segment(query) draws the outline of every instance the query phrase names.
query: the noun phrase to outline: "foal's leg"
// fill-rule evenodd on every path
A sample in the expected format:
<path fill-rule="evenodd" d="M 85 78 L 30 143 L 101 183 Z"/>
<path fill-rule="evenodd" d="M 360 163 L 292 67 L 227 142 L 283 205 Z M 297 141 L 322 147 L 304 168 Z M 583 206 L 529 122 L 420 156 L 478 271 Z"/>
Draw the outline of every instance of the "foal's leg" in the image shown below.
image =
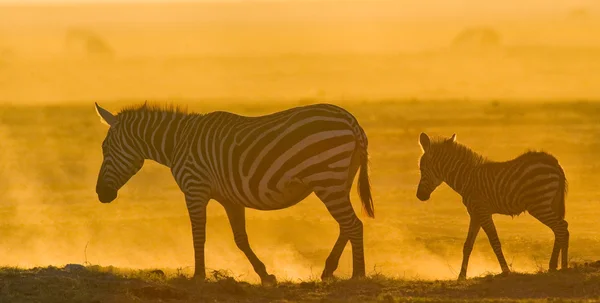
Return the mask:
<path fill-rule="evenodd" d="M 467 269 L 469 260 L 473 247 L 475 241 L 478 233 L 481 227 L 479 220 L 475 217 L 471 216 L 470 219 L 468 234 L 464 244 L 463 251 L 463 259 L 460 273 L 458 279 L 462 280 L 466 279 Z"/>
<path fill-rule="evenodd" d="M 255 271 L 260 277 L 263 285 L 271 285 L 276 284 L 276 277 L 267 273 L 265 265 L 256 255 L 251 248 L 248 239 L 245 222 L 245 209 L 243 206 L 235 205 L 224 205 L 233 233 L 236 245 L 246 256 L 252 265 Z"/>
<path fill-rule="evenodd" d="M 569 237 L 568 224 L 565 220 L 560 218 L 551 208 L 550 204 L 544 204 L 537 207 L 533 207 L 527 211 L 534 217 L 547 226 L 551 228 L 555 236 L 555 240 L 549 264 L 549 270 L 552 271 L 556 270 L 558 266 L 558 257 L 561 252 L 561 268 L 566 269 L 568 266 L 568 253 Z"/>
<path fill-rule="evenodd" d="M 503 273 L 506 274 L 510 273 L 510 269 L 509 269 L 501 248 L 501 244 L 492 218 L 491 213 L 486 215 L 481 215 L 480 219 L 481 226 L 487 235 L 493 250 L 496 255 L 500 265 Z"/>

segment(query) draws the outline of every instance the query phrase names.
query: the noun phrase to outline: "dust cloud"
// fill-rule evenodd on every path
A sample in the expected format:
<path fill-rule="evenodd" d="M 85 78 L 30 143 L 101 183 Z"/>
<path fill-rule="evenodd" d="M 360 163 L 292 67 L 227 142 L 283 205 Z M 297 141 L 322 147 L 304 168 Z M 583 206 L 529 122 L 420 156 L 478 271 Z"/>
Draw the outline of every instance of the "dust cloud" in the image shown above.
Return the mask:
<path fill-rule="evenodd" d="M 291 1 L 115 4 L 21 5 L 0 1 L 0 160 L 0 264 L 22 267 L 84 263 L 130 268 L 167 268 L 191 273 L 194 267 L 191 232 L 183 197 L 166 168 L 150 163 L 121 190 L 119 200 L 104 206 L 95 197 L 95 181 L 101 161 L 100 144 L 106 132 L 90 106 L 97 100 L 113 110 L 142 100 L 167 101 L 189 104 L 193 110 L 204 111 L 217 109 L 249 114 L 264 113 L 296 103 L 398 100 L 515 100 L 519 101 L 560 100 L 592 100 L 600 98 L 600 7 L 596 1 L 520 1 L 518 5 L 491 1 Z M 431 279 L 457 277 L 468 218 L 459 205 L 449 210 L 435 206 L 415 204 L 416 163 L 415 138 L 392 147 L 388 133 L 416 131 L 395 117 L 375 119 L 365 110 L 359 120 L 366 121 L 371 144 L 377 209 L 383 209 L 374 220 L 364 220 L 368 272 L 397 277 Z M 338 234 L 338 227 L 320 202 L 313 196 L 296 206 L 276 212 L 247 211 L 250 244 L 269 269 L 281 279 L 304 280 L 319 278 L 326 257 Z M 213 201 L 209 206 L 206 257 L 207 270 L 227 270 L 244 280 L 258 281 L 249 263 L 235 245 L 224 211 Z M 541 226 L 535 232 L 548 237 L 542 244 L 525 239 L 504 250 L 519 271 L 533 271 L 544 268 L 552 237 Z M 469 277 L 499 269 L 484 235 L 480 235 L 470 263 Z M 342 277 L 351 275 L 350 247 L 346 248 L 338 272 Z M 537 246 L 542 261 L 521 250 L 520 244 Z M 411 167 L 399 173 L 385 170 L 408 161 Z M 390 150 L 411 149 L 410 157 L 394 154 Z M 519 225 L 500 219 L 511 230 L 519 230 Z M 400 174 L 407 184 L 390 183 Z M 446 192 L 441 197 L 458 199 Z M 422 222 L 441 222 L 436 227 Z"/>
<path fill-rule="evenodd" d="M 10 113 L 5 112 L 0 132 L 3 182 L 1 186 L 2 212 L 0 258 L 2 265 L 25 267 L 82 263 L 130 269 L 143 268 L 163 268 L 169 273 L 182 272 L 188 274 L 193 273 L 193 254 L 190 227 L 183 198 L 166 168 L 150 162 L 121 190 L 119 198 L 111 204 L 103 205 L 97 201 L 94 189 L 96 176 L 101 160 L 100 144 L 106 129 L 87 105 L 66 111 L 65 107 L 7 108 Z M 338 227 L 321 203 L 312 195 L 304 202 L 285 210 L 269 212 L 248 210 L 248 231 L 252 247 L 270 271 L 278 276 L 280 280 L 305 281 L 319 278 L 324 262 L 337 236 Z M 417 223 L 400 215 L 402 211 L 385 211 L 386 204 L 397 199 L 392 195 L 376 196 L 378 209 L 384 209 L 375 220 L 364 219 L 368 273 L 404 278 L 434 279 L 455 277 L 460 263 L 460 240 L 455 241 L 452 250 L 445 241 L 437 239 L 435 233 L 426 237 L 416 236 L 404 227 L 408 222 Z M 233 276 L 248 281 L 259 282 L 246 257 L 236 248 L 223 208 L 213 201 L 208 207 L 209 214 L 207 232 L 206 261 L 208 275 L 213 270 L 224 270 Z M 498 266 L 492 254 L 476 249 L 471 259 L 470 276 L 491 272 Z M 339 276 L 350 277 L 352 268 L 351 251 L 349 245 L 340 261 Z M 531 259 L 528 254 L 518 260 L 520 271 L 533 271 Z M 399 199 L 413 203 L 412 191 L 408 191 Z M 17 125 L 12 124 L 8 115 L 25 119 Z M 72 132 L 73 125 L 82 125 L 77 132 Z M 352 201 L 360 201 L 353 192 Z"/>

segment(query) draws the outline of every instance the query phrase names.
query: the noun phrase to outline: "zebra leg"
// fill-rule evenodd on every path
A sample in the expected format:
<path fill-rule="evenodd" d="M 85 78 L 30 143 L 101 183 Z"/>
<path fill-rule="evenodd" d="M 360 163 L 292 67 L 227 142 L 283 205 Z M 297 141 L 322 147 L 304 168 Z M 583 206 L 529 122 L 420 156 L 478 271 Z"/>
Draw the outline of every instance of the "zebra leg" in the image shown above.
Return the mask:
<path fill-rule="evenodd" d="M 201 198 L 197 195 L 186 195 L 186 204 L 190 216 L 193 240 L 195 265 L 194 278 L 195 279 L 202 281 L 206 278 L 205 267 L 205 250 L 204 252 L 206 236 L 206 211 L 209 198 Z"/>
<path fill-rule="evenodd" d="M 531 215 L 550 228 L 551 228 L 555 236 L 554 244 L 549 264 L 549 270 L 552 271 L 556 270 L 558 266 L 558 262 L 559 252 L 561 255 L 561 268 L 566 269 L 568 266 L 568 252 L 569 238 L 568 223 L 563 219 L 558 218 L 550 206 L 542 208 L 533 208 L 528 211 Z"/>
<path fill-rule="evenodd" d="M 458 279 L 461 280 L 465 280 L 466 278 L 468 264 L 471 252 L 472 252 L 473 246 L 481 226 L 479 222 L 475 217 L 471 216 L 470 219 L 468 234 L 464 244 L 463 251 L 463 259 L 460 273 Z"/>
<path fill-rule="evenodd" d="M 229 220 L 237 247 L 244 253 L 252 265 L 255 271 L 259 276 L 263 285 L 272 285 L 276 284 L 276 277 L 267 273 L 265 265 L 256 255 L 250 247 L 246 230 L 245 217 L 245 207 L 242 206 L 229 204 L 224 206 L 226 212 Z"/>
<path fill-rule="evenodd" d="M 364 249 L 363 242 L 363 225 L 356 215 L 352 207 L 347 189 L 345 188 L 343 192 L 338 191 L 336 192 L 324 187 L 315 188 L 315 193 L 323 202 L 330 213 L 338 223 L 340 227 L 340 234 L 329 256 L 324 270 L 322 276 L 330 277 L 337 266 L 339 259 L 349 238 L 352 246 L 353 262 L 353 278 L 364 277 L 365 273 Z"/>
<path fill-rule="evenodd" d="M 559 242 L 561 253 L 560 252 L 561 258 L 561 269 L 568 269 L 568 255 L 569 241 L 570 235 L 568 229 L 568 224 L 566 220 L 562 219 L 558 224 L 558 226 L 553 229 L 555 236 L 555 243 Z"/>
<path fill-rule="evenodd" d="M 486 234 L 494 252 L 496 255 L 502 270 L 503 274 L 507 274 L 510 273 L 510 269 L 509 269 L 501 248 L 501 244 L 491 215 L 487 215 L 483 216 L 480 219 L 481 226 Z"/>
<path fill-rule="evenodd" d="M 562 221 L 563 223 L 564 229 L 561 233 L 562 237 L 561 260 L 561 269 L 567 269 L 568 267 L 568 257 L 569 241 L 570 235 L 568 229 L 568 225 L 567 221 L 563 219 Z"/>
<path fill-rule="evenodd" d="M 322 280 L 333 278 L 333 272 L 338 268 L 339 260 L 348 241 L 348 237 L 340 229 L 340 233 L 336 242 L 325 263 L 325 267 L 321 276 Z"/>

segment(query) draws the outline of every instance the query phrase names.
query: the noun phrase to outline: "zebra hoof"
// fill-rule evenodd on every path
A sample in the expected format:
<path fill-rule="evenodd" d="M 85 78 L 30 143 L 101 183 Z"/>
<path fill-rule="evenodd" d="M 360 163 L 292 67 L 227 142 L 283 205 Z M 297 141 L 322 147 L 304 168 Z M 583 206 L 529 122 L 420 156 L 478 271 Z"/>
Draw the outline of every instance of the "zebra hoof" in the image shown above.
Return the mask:
<path fill-rule="evenodd" d="M 274 286 L 277 284 L 277 280 L 275 275 L 270 274 L 263 278 L 261 278 L 261 282 L 263 286 Z"/>
<path fill-rule="evenodd" d="M 324 281 L 332 280 L 335 279 L 334 274 L 333 276 L 333 272 L 328 272 L 324 271 L 321 276 L 321 280 Z"/>
<path fill-rule="evenodd" d="M 466 281 L 466 275 L 459 275 L 457 280 L 460 281 Z"/>
<path fill-rule="evenodd" d="M 191 282 L 197 285 L 201 285 L 204 284 L 205 280 L 206 280 L 205 275 L 194 275 L 191 280 Z"/>

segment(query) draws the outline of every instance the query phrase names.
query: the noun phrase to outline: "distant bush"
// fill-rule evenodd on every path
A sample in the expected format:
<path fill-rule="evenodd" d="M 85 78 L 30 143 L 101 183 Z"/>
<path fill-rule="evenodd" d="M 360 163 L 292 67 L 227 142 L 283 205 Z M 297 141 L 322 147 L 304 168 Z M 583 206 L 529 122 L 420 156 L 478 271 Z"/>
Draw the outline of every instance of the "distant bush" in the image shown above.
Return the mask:
<path fill-rule="evenodd" d="M 572 10 L 568 12 L 568 19 L 575 21 L 586 20 L 590 18 L 591 16 L 589 9 L 585 8 L 578 8 Z"/>
<path fill-rule="evenodd" d="M 65 44 L 68 51 L 72 54 L 80 54 L 88 57 L 99 58 L 99 57 L 110 58 L 114 57 L 114 49 L 99 35 L 91 30 L 79 28 L 72 28 L 67 31 L 65 39 Z"/>
<path fill-rule="evenodd" d="M 501 45 L 501 35 L 495 30 L 491 28 L 483 27 L 476 28 L 467 28 L 462 31 L 454 38 L 452 42 L 452 46 L 454 49 L 467 50 L 472 50 L 476 51 L 481 50 L 490 50 L 499 48 Z"/>

